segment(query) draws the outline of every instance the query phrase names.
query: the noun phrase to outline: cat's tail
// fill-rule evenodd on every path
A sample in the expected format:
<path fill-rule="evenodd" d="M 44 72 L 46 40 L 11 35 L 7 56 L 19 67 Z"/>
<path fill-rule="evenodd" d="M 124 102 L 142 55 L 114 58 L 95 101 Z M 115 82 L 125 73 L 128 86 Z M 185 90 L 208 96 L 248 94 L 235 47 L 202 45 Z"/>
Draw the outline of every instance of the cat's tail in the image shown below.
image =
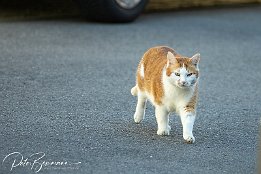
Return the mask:
<path fill-rule="evenodd" d="M 131 89 L 131 93 L 133 96 L 137 96 L 138 90 L 137 84 L 136 86 L 135 86 Z"/>

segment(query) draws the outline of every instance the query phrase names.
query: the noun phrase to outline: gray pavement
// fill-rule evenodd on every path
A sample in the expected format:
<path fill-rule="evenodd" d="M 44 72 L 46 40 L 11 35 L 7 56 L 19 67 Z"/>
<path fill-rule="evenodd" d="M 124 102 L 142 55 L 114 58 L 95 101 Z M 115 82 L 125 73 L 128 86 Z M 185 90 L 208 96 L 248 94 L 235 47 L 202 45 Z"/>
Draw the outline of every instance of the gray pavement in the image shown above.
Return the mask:
<path fill-rule="evenodd" d="M 141 16 L 134 24 L 108 24 L 90 23 L 79 19 L 23 20 L 1 21 L 0 26 L 0 161 L 0 173 L 28 174 L 37 172 L 51 174 L 123 173 L 175 173 L 179 174 L 194 173 L 208 174 L 213 173 L 237 173 L 248 174 L 255 173 L 257 160 L 259 123 L 261 111 L 261 60 L 261 7 L 254 7 L 200 10 L 147 14 Z M 180 119 L 174 113 L 171 119 L 171 135 L 167 137 L 156 136 L 156 123 L 152 106 L 148 105 L 146 118 L 141 125 L 134 124 L 133 116 L 136 100 L 130 93 L 130 89 L 135 83 L 135 70 L 142 54 L 150 47 L 156 45 L 167 45 L 176 49 L 179 53 L 189 56 L 197 52 L 201 52 L 200 98 L 194 132 L 196 143 L 191 145 L 183 143 Z"/>

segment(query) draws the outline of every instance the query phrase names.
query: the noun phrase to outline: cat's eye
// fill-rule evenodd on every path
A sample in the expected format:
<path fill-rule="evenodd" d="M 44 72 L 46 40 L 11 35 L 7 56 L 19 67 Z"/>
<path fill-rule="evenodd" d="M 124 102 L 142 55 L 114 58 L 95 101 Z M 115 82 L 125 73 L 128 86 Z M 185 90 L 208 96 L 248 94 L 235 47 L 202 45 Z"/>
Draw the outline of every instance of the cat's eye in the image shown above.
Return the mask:
<path fill-rule="evenodd" d="M 175 72 L 176 77 L 177 76 L 180 76 L 180 73 Z"/>
<path fill-rule="evenodd" d="M 192 73 L 190 73 L 186 75 L 188 76 L 188 77 L 192 75 Z"/>

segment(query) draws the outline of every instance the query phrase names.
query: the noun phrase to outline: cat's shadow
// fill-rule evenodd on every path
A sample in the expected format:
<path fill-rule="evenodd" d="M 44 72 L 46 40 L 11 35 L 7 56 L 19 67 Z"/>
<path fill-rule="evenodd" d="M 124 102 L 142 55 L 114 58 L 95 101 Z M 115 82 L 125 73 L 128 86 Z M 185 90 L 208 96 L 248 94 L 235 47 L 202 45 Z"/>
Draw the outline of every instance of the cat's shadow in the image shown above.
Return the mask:
<path fill-rule="evenodd" d="M 137 125 L 134 121 L 130 121 L 125 127 L 126 131 L 130 132 L 136 139 L 138 139 L 149 142 L 151 141 L 158 142 L 177 144 L 184 143 L 182 136 L 181 130 L 176 130 L 179 129 L 175 126 L 177 125 L 171 125 L 172 129 L 169 136 L 163 136 L 157 135 L 157 125 L 151 121 L 149 120 L 147 121 L 143 120 L 143 122 L 138 124 Z"/>
<path fill-rule="evenodd" d="M 121 129 L 122 129 L 127 132 L 128 132 L 129 136 L 135 137 L 136 140 L 151 142 L 169 144 L 186 144 L 186 143 L 183 138 L 182 133 L 182 126 L 180 122 L 180 119 L 176 116 L 172 117 L 171 119 L 170 117 L 170 124 L 171 128 L 170 135 L 168 136 L 163 136 L 157 135 L 157 125 L 154 119 L 146 119 L 142 121 L 142 122 L 138 124 L 134 122 L 134 121 L 130 119 Z M 207 140 L 212 138 L 210 138 L 211 134 L 215 134 L 215 132 L 206 132 L 203 130 L 204 126 L 199 123 L 198 122 L 199 125 L 194 127 L 194 135 L 196 139 L 195 145 L 205 144 L 205 145 L 209 144 Z"/>

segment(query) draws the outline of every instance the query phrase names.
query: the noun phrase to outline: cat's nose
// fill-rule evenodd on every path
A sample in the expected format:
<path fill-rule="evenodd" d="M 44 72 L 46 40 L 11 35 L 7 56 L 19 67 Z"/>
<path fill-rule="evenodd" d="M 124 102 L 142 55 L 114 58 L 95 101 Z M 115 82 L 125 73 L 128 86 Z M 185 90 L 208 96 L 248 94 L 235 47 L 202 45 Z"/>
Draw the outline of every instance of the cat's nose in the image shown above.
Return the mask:
<path fill-rule="evenodd" d="M 181 84 L 184 85 L 186 84 L 186 81 L 180 81 Z"/>

